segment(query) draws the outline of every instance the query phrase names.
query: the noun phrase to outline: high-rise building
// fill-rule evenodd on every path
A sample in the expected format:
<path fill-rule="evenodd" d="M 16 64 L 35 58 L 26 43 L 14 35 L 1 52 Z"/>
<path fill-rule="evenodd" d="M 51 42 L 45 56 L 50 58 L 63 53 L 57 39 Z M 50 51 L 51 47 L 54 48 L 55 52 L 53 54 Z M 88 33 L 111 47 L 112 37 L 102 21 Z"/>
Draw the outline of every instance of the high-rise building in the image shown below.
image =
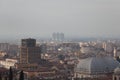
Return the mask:
<path fill-rule="evenodd" d="M 36 44 L 36 40 L 34 39 L 28 38 L 30 39 L 22 39 L 21 41 L 20 54 L 20 63 L 28 63 L 28 64 L 32 63 L 36 63 L 40 61 L 41 57 L 41 51 L 40 47 L 37 47 Z"/>
<path fill-rule="evenodd" d="M 10 46 L 9 43 L 0 43 L 0 51 L 9 51 Z"/>
<path fill-rule="evenodd" d="M 35 47 L 36 45 L 36 40 L 34 39 L 28 38 L 30 39 L 22 39 L 22 45 L 21 43 L 22 47 Z"/>
<path fill-rule="evenodd" d="M 64 39 L 64 33 L 60 33 L 60 40 L 63 41 Z"/>
<path fill-rule="evenodd" d="M 64 33 L 60 33 L 56 32 L 58 33 L 53 33 L 52 36 L 53 41 L 64 41 Z"/>

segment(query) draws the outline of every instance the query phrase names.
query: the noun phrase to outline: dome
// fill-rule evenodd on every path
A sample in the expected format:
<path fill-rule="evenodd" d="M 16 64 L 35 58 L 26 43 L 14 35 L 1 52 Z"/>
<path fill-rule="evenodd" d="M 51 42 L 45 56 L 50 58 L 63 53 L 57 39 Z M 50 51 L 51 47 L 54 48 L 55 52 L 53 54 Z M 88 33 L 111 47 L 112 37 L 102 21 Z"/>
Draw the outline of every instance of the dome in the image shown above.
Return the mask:
<path fill-rule="evenodd" d="M 105 57 L 101 56 L 103 57 L 93 57 L 80 60 L 80 61 L 77 65 L 75 69 L 75 72 L 89 74 L 102 74 L 111 73 L 115 71 L 113 70 L 119 66 L 119 62 L 115 60 L 111 57 L 109 57 L 103 56 Z"/>

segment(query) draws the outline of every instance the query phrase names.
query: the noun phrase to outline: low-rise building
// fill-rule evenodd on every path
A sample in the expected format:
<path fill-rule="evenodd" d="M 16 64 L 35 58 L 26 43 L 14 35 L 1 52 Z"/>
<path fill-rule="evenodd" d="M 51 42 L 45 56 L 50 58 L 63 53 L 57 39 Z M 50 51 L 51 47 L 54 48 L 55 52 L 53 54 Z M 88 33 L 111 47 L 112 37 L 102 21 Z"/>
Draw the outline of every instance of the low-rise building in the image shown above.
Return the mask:
<path fill-rule="evenodd" d="M 18 63 L 18 60 L 14 59 L 8 59 L 4 60 L 0 60 L 0 65 L 1 65 L 5 68 L 9 69 L 11 67 L 15 67 L 15 64 Z"/>

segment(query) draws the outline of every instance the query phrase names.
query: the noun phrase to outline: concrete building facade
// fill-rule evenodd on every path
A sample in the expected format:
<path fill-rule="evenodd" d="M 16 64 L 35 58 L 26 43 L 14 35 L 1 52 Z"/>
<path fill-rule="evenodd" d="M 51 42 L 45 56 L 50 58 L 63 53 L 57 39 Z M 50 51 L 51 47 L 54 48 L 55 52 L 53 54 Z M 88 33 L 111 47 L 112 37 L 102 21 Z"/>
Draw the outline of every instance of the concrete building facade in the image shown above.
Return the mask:
<path fill-rule="evenodd" d="M 28 38 L 30 39 L 22 39 L 20 51 L 20 63 L 26 63 L 24 64 L 31 63 L 35 63 L 40 61 L 41 57 L 41 51 L 40 47 L 37 47 L 36 44 L 36 40 L 34 39 Z"/>

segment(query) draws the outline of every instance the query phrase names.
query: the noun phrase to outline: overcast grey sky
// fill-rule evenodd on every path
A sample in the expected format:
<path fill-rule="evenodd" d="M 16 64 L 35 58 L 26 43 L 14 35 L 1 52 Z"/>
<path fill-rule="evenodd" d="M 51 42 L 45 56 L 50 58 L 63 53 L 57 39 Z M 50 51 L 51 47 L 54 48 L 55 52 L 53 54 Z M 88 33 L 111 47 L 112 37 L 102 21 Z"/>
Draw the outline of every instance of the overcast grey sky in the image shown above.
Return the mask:
<path fill-rule="evenodd" d="M 120 34 L 120 0 L 0 0 L 0 37 L 4 36 L 7 37 L 34 37 L 32 36 L 39 37 L 50 37 L 53 32 L 61 32 L 65 33 L 66 36 L 90 37 L 107 37 L 105 36 L 109 37 L 114 36 L 112 37 L 119 36 Z"/>

